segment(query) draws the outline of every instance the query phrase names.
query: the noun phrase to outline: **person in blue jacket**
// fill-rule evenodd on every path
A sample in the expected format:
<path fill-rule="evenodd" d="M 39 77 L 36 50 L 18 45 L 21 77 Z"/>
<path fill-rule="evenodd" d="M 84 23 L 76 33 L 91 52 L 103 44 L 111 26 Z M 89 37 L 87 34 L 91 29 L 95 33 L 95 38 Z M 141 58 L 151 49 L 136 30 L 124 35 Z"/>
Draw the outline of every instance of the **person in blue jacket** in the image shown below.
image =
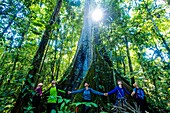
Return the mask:
<path fill-rule="evenodd" d="M 125 93 L 129 95 L 131 94 L 123 87 L 122 81 L 118 80 L 117 84 L 118 82 L 118 86 L 117 86 L 112 90 L 104 95 L 108 96 L 106 95 L 112 95 L 110 94 L 116 93 L 117 97 L 115 105 L 118 106 L 118 103 L 121 103 L 122 108 L 124 103 L 125 105 L 126 102 Z"/>
<path fill-rule="evenodd" d="M 83 93 L 83 102 L 92 102 L 91 93 L 93 93 L 97 95 L 107 96 L 105 95 L 107 94 L 99 92 L 89 87 L 89 83 L 87 82 L 84 83 L 85 88 L 79 89 L 81 90 L 72 91 L 68 91 L 68 94 L 74 94 L 79 93 Z M 90 109 L 90 107 L 83 105 L 82 112 L 84 113 L 88 113 Z"/>

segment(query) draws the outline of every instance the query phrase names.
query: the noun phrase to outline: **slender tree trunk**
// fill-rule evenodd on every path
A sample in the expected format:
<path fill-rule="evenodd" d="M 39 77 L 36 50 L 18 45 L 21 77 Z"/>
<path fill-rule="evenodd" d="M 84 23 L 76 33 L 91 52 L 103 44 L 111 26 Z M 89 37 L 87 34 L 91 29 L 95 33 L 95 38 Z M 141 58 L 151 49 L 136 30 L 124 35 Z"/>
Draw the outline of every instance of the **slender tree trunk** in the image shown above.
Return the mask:
<path fill-rule="evenodd" d="M 44 56 L 42 60 L 42 62 L 39 69 L 38 73 L 42 74 L 40 73 L 42 73 L 42 71 L 44 65 L 44 61 L 45 61 L 48 50 L 48 49 L 50 45 L 50 40 L 47 45 L 47 47 L 45 51 Z M 38 83 L 38 80 L 37 81 Z M 37 83 L 36 82 L 36 84 L 37 84 Z"/>
<path fill-rule="evenodd" d="M 16 65 L 19 59 L 19 53 L 17 52 L 19 52 L 17 48 L 16 53 L 16 54 L 13 66 L 10 77 L 10 81 L 11 80 L 13 76 L 13 72 L 15 71 Z"/>
<path fill-rule="evenodd" d="M 124 76 L 126 76 L 126 66 L 124 61 L 122 61 L 124 72 Z"/>
<path fill-rule="evenodd" d="M 57 67 L 56 78 L 57 81 L 59 75 L 59 71 L 61 62 L 62 55 L 63 43 L 63 41 L 60 49 L 59 57 L 58 64 L 58 66 L 56 63 Z"/>
<path fill-rule="evenodd" d="M 129 67 L 131 74 L 133 71 L 133 69 L 131 60 L 129 48 L 128 41 L 127 37 L 125 35 L 125 39 L 126 49 L 128 60 Z M 131 83 L 132 85 L 135 81 L 134 77 L 132 77 L 131 79 Z"/>
<path fill-rule="evenodd" d="M 5 28 L 0 36 L 1 38 L 2 36 L 3 38 L 4 32 L 5 34 L 8 29 L 10 27 L 17 16 L 17 13 L 16 13 L 11 20 L 6 28 Z"/>
<path fill-rule="evenodd" d="M 53 63 L 52 61 L 51 68 L 52 74 L 51 79 L 54 80 L 55 71 L 56 65 L 56 61 L 58 61 L 56 56 L 57 54 L 57 47 L 58 49 L 57 44 L 57 38 L 56 36 L 55 43 L 54 56 Z"/>
<path fill-rule="evenodd" d="M 57 36 L 55 36 L 55 49 L 54 49 L 54 58 L 52 64 L 51 65 L 52 76 L 51 77 L 52 80 L 54 80 L 54 77 L 55 77 L 56 65 L 58 63 L 56 61 L 59 61 L 57 60 L 57 49 L 58 49 L 57 42 L 58 41 L 58 37 L 60 37 L 61 36 L 61 34 L 58 27 L 56 31 L 57 31 L 58 34 Z M 60 18 L 59 17 L 57 18 L 57 24 L 60 25 Z M 56 80 L 58 79 L 56 78 Z M 59 35 L 60 35 L 60 36 Z M 62 39 L 61 39 L 62 40 Z"/>
<path fill-rule="evenodd" d="M 31 90 L 32 86 L 31 86 L 32 84 L 30 83 L 36 83 L 38 79 L 37 78 L 36 73 L 37 73 L 41 63 L 44 53 L 45 49 L 47 44 L 52 30 L 52 26 L 55 22 L 56 18 L 57 17 L 60 10 L 62 4 L 62 0 L 58 0 L 58 3 L 57 1 L 56 6 L 53 13 L 48 25 L 47 25 L 43 35 L 38 49 L 35 56 L 34 56 L 32 64 L 33 68 L 28 72 L 28 75 L 26 81 L 22 90 L 24 91 L 20 92 L 18 98 L 14 107 L 11 112 L 12 113 L 22 113 L 23 111 L 23 107 L 26 106 L 29 101 L 30 96 L 29 94 L 29 90 Z M 33 76 L 30 76 L 31 75 Z"/>
<path fill-rule="evenodd" d="M 17 15 L 23 7 L 21 7 L 17 10 L 19 11 L 15 14 L 14 15 L 12 19 L 11 20 L 8 25 L 3 31 L 0 35 L 0 37 L 3 37 L 4 33 L 6 33 L 9 28 L 12 24 L 17 16 Z"/>
<path fill-rule="evenodd" d="M 3 54 L 2 54 L 0 59 L 1 59 L 0 65 L 0 69 L 4 66 L 4 62 L 6 58 L 6 52 L 4 50 Z"/>

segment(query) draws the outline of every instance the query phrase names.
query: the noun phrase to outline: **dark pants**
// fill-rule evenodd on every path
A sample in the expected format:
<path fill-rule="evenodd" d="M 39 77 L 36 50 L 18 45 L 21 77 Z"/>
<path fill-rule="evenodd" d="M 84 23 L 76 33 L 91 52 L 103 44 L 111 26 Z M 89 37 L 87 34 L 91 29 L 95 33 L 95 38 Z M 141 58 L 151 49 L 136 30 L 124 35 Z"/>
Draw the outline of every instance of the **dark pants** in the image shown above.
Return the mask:
<path fill-rule="evenodd" d="M 143 113 L 145 113 L 145 103 L 144 99 L 142 99 L 138 98 L 137 100 L 137 104 L 140 108 L 140 111 Z"/>
<path fill-rule="evenodd" d="M 32 106 L 34 107 L 33 112 L 36 113 L 40 113 L 40 105 L 41 97 L 39 96 L 33 96 L 33 101 Z"/>
<path fill-rule="evenodd" d="M 120 99 L 116 99 L 116 103 L 115 104 L 116 106 L 123 107 L 124 105 L 125 103 L 126 105 L 126 99 L 124 98 Z"/>
<path fill-rule="evenodd" d="M 88 113 L 90 111 L 90 107 L 85 105 L 86 104 L 83 104 L 82 109 L 82 113 Z M 84 100 L 83 98 L 83 102 L 93 102 L 90 100 Z"/>
<path fill-rule="evenodd" d="M 56 110 L 57 104 L 55 103 L 47 103 L 47 112 L 45 113 L 51 113 L 52 109 L 53 110 L 57 111 L 55 112 L 58 113 L 57 108 Z"/>

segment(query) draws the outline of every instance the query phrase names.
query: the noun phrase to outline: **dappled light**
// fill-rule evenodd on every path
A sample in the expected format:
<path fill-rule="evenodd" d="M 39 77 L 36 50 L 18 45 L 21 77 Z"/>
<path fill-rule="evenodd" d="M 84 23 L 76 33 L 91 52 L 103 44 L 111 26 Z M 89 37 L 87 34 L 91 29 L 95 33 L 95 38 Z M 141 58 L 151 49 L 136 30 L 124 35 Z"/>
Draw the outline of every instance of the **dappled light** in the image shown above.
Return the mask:
<path fill-rule="evenodd" d="M 0 87 L 0 113 L 156 113 L 170 113 L 170 108 L 169 94 L 170 74 L 170 0 L 11 0 L 1 0 L 0 5 Z"/>

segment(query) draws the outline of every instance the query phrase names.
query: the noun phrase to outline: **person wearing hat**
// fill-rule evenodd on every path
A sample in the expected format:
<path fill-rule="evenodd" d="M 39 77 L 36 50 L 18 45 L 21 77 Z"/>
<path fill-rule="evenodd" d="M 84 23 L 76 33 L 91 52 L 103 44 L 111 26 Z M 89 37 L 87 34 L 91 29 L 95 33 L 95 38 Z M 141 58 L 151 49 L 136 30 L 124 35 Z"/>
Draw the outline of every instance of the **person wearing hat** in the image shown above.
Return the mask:
<path fill-rule="evenodd" d="M 41 100 L 42 92 L 42 88 L 43 84 L 41 83 L 40 82 L 35 90 L 36 93 L 35 94 L 33 97 L 33 103 L 34 111 L 33 109 L 34 113 L 38 113 L 41 111 L 39 109 Z"/>
<path fill-rule="evenodd" d="M 53 79 L 51 83 L 52 85 L 49 91 L 49 95 L 47 101 L 47 113 L 51 113 L 52 110 L 55 110 L 57 113 L 56 109 L 57 105 L 57 95 L 58 91 L 64 93 L 65 93 L 65 91 L 58 89 L 60 88 L 56 85 L 56 81 L 54 80 Z"/>

